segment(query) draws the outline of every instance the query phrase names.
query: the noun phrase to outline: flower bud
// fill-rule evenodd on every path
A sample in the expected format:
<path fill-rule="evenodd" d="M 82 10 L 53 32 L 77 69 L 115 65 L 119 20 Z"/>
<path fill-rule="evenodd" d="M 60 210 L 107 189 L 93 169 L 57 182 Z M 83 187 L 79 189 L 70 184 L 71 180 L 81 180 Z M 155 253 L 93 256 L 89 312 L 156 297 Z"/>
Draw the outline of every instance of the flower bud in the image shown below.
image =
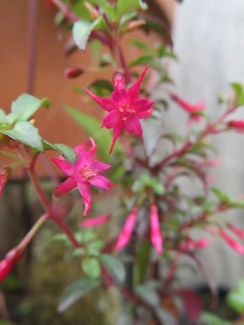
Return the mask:
<path fill-rule="evenodd" d="M 4 188 L 7 182 L 11 175 L 11 168 L 9 167 L 5 167 L 0 170 L 0 197 L 2 194 L 3 188 Z"/>
<path fill-rule="evenodd" d="M 101 216 L 93 218 L 87 219 L 81 222 L 80 225 L 85 228 L 91 227 L 95 227 L 105 223 L 109 220 L 109 216 L 107 215 L 101 215 Z"/>
<path fill-rule="evenodd" d="M 75 78 L 79 76 L 84 73 L 84 69 L 83 71 L 80 67 L 69 67 L 64 70 L 64 75 L 68 78 Z"/>
<path fill-rule="evenodd" d="M 86 8 L 88 11 L 90 15 L 92 20 L 93 20 L 97 19 L 100 15 L 98 11 L 87 2 L 84 2 L 83 4 Z"/>
<path fill-rule="evenodd" d="M 133 20 L 135 21 L 130 21 L 125 27 L 123 30 L 124 32 L 127 31 L 132 31 L 146 24 L 146 21 L 144 20 Z"/>
<path fill-rule="evenodd" d="M 240 131 L 244 131 L 244 120 L 232 120 L 228 122 L 228 126 L 231 128 L 234 128 Z"/>
<path fill-rule="evenodd" d="M 231 248 L 237 252 L 242 255 L 244 255 L 244 248 L 240 243 L 236 241 L 225 232 L 226 231 L 221 230 L 219 233 L 222 238 Z"/>
<path fill-rule="evenodd" d="M 159 255 L 161 255 L 162 254 L 163 242 L 160 227 L 158 213 L 158 209 L 156 205 L 154 204 L 152 204 L 150 208 L 150 224 L 151 228 L 150 237 L 151 241 Z"/>
<path fill-rule="evenodd" d="M 120 234 L 117 242 L 114 249 L 117 250 L 121 249 L 127 245 L 129 241 L 135 224 L 138 210 L 139 209 L 135 206 L 134 206 L 126 221 L 126 222 Z"/>

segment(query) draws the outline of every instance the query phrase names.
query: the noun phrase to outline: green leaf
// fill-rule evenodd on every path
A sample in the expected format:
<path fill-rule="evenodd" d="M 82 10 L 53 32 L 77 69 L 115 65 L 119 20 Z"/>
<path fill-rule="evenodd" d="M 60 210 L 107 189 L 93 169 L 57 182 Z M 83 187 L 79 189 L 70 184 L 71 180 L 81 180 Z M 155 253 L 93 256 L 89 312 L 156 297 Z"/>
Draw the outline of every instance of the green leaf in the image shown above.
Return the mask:
<path fill-rule="evenodd" d="M 200 318 L 201 325 L 203 323 L 205 325 L 231 325 L 231 323 L 222 319 L 214 314 L 207 312 L 203 312 Z"/>
<path fill-rule="evenodd" d="M 141 56 L 131 62 L 130 62 L 129 66 L 131 67 L 139 65 L 149 65 L 155 69 L 159 71 L 163 74 L 165 74 L 165 70 L 162 64 L 157 58 L 153 57 L 150 55 L 144 55 L 142 56 Z"/>
<path fill-rule="evenodd" d="M 243 87 L 240 83 L 234 82 L 235 83 L 231 83 L 231 85 L 235 93 L 237 104 L 237 106 L 241 106 L 244 105 L 244 92 Z"/>
<path fill-rule="evenodd" d="M 102 254 L 100 257 L 101 262 L 104 266 L 115 281 L 122 284 L 125 278 L 125 270 L 123 265 L 118 259 L 111 255 L 106 254 Z"/>
<path fill-rule="evenodd" d="M 149 31 L 153 31 L 156 33 L 160 36 L 164 37 L 165 40 L 167 44 L 172 45 L 173 43 L 169 32 L 158 22 L 154 20 L 147 19 L 146 22 L 146 24 L 141 27 L 146 33 L 151 32 Z"/>
<path fill-rule="evenodd" d="M 140 40 L 133 40 L 131 43 L 132 45 L 142 50 L 146 51 L 150 51 L 150 47 L 144 42 Z"/>
<path fill-rule="evenodd" d="M 78 21 L 74 23 L 73 28 L 73 35 L 74 41 L 78 48 L 85 52 L 87 45 L 87 44 L 90 34 L 93 29 L 105 30 L 107 29 L 106 24 L 102 16 L 101 16 L 96 19 L 96 20 L 92 22 L 82 21 Z"/>
<path fill-rule="evenodd" d="M 238 313 L 241 314 L 243 314 L 244 310 L 244 279 L 241 279 L 238 283 L 236 288 L 230 291 L 227 296 L 226 300 L 229 306 Z"/>
<path fill-rule="evenodd" d="M 156 291 L 154 286 L 150 283 L 145 283 L 147 284 L 139 285 L 135 288 L 135 290 L 136 294 L 144 301 L 150 305 L 155 307 L 159 305 L 159 296 Z"/>
<path fill-rule="evenodd" d="M 97 149 L 99 156 L 104 162 L 108 162 L 110 158 L 109 152 L 109 148 L 112 140 L 112 136 L 110 132 L 104 128 L 100 128 L 101 124 L 101 122 L 95 118 L 79 111 L 72 108 L 68 106 L 65 106 L 65 109 L 75 120 L 84 130 L 87 134 L 89 136 L 90 136 L 96 141 L 97 145 Z M 117 142 L 115 146 L 115 148 L 119 148 L 119 142 Z"/>
<path fill-rule="evenodd" d="M 43 145 L 45 150 L 55 150 L 59 152 L 64 158 L 67 161 L 73 164 L 75 164 L 77 157 L 75 151 L 70 147 L 66 145 L 62 144 L 53 144 L 46 140 L 43 140 Z"/>
<path fill-rule="evenodd" d="M 217 197 L 222 203 L 227 203 L 227 204 L 231 202 L 232 200 L 232 198 L 226 193 L 217 188 L 211 188 L 211 190 Z"/>
<path fill-rule="evenodd" d="M 105 97 L 108 92 L 110 96 L 114 89 L 112 83 L 108 81 L 103 79 L 99 79 L 88 85 L 88 88 L 93 89 L 94 89 L 95 94 L 98 96 L 103 96 Z"/>
<path fill-rule="evenodd" d="M 17 98 L 12 104 L 11 108 L 11 112 L 14 114 L 15 120 L 15 121 L 19 120 L 26 121 L 42 106 L 49 107 L 49 100 L 46 98 L 41 99 L 41 100 L 31 95 L 27 94 L 23 94 Z"/>
<path fill-rule="evenodd" d="M 122 16 L 120 20 L 119 27 L 119 31 L 121 31 L 121 30 L 126 23 L 137 16 L 137 12 L 135 11 L 131 11 L 127 13 L 126 13 L 123 15 Z"/>
<path fill-rule="evenodd" d="M 105 0 L 90 0 L 90 2 L 97 5 L 103 9 L 103 10 L 106 14 L 111 22 L 117 22 L 118 18 L 117 12 L 116 12 L 115 8 L 114 8 Z"/>
<path fill-rule="evenodd" d="M 38 129 L 33 126 L 30 122 L 26 121 L 20 121 L 16 122 L 12 130 L 1 130 L 1 132 L 7 135 L 13 139 L 19 141 L 24 144 L 36 149 L 40 152 L 44 152 L 44 149 L 42 143 L 42 139 L 38 133 Z"/>
<path fill-rule="evenodd" d="M 63 312 L 80 299 L 88 294 L 92 291 L 100 286 L 100 281 L 88 278 L 83 278 L 73 282 L 65 291 L 62 297 L 58 307 L 58 312 L 62 313 Z"/>
<path fill-rule="evenodd" d="M 121 16 L 126 13 L 130 11 L 141 9 L 142 10 L 146 10 L 148 7 L 146 3 L 140 0 L 118 0 L 117 3 L 116 9 L 118 16 Z"/>
<path fill-rule="evenodd" d="M 90 278 L 95 279 L 99 278 L 101 271 L 100 264 L 96 257 L 88 257 L 83 259 L 82 258 L 81 265 L 82 269 Z"/>

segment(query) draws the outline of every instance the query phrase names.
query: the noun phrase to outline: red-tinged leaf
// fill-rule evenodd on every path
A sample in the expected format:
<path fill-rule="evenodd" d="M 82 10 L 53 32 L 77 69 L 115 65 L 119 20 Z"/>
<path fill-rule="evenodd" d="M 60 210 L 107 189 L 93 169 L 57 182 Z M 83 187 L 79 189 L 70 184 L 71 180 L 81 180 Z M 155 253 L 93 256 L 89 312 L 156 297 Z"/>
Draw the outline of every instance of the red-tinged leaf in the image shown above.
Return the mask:
<path fill-rule="evenodd" d="M 0 197 L 2 194 L 3 188 L 4 188 L 11 174 L 11 169 L 8 167 L 1 169 L 0 172 Z"/>
<path fill-rule="evenodd" d="M 190 288 L 186 288 L 184 289 L 180 289 L 176 291 L 176 295 L 180 297 L 183 303 L 185 311 L 188 317 L 194 322 L 198 320 L 202 312 L 203 308 L 203 306 L 201 298 L 197 293 L 197 292 Z"/>

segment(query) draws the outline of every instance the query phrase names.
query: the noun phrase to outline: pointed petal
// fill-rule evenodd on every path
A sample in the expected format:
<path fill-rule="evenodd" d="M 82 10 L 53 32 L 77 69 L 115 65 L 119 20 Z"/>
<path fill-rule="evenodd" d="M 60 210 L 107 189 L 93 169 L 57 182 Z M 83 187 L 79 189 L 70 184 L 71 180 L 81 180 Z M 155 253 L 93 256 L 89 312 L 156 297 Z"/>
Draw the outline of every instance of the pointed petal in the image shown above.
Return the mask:
<path fill-rule="evenodd" d="M 121 249 L 127 245 L 129 241 L 135 224 L 137 215 L 138 209 L 137 207 L 134 207 L 128 217 L 120 234 L 117 242 L 114 249 L 117 250 Z"/>
<path fill-rule="evenodd" d="M 129 100 L 133 100 L 138 98 L 140 91 L 140 85 L 143 78 L 149 67 L 149 65 L 147 65 L 142 72 L 140 76 L 136 82 L 127 90 L 127 95 L 128 93 Z"/>
<path fill-rule="evenodd" d="M 114 111 L 109 112 L 105 118 L 104 117 L 102 127 L 104 127 L 104 126 L 109 129 L 114 127 L 119 123 L 121 122 L 121 117 L 118 110 L 116 109 L 112 110 Z"/>
<path fill-rule="evenodd" d="M 113 130 L 113 136 L 112 143 L 110 147 L 110 152 L 108 153 L 112 153 L 113 148 L 115 143 L 117 139 L 121 134 L 123 131 L 125 127 L 123 122 L 121 122 L 115 126 Z"/>
<path fill-rule="evenodd" d="M 74 177 L 75 173 L 75 165 L 74 165 L 63 160 L 62 160 L 55 158 L 51 158 L 52 161 L 60 168 L 62 172 L 70 177 Z"/>
<path fill-rule="evenodd" d="M 110 187 L 111 187 L 111 183 L 109 179 L 105 178 L 104 176 L 98 175 L 96 176 L 95 176 L 89 179 L 88 182 L 93 185 L 104 189 L 107 191 L 109 191 Z"/>
<path fill-rule="evenodd" d="M 155 248 L 158 254 L 160 255 L 162 254 L 162 250 L 163 244 L 159 221 L 158 215 L 158 211 L 157 206 L 153 204 L 150 208 L 150 227 L 151 225 L 150 237 L 151 241 Z"/>
<path fill-rule="evenodd" d="M 109 169 L 111 166 L 111 165 L 103 163 L 98 161 L 94 161 L 90 166 L 90 167 L 94 173 L 95 173 Z"/>
<path fill-rule="evenodd" d="M 87 89 L 85 87 L 84 89 L 88 95 L 96 101 L 98 105 L 99 105 L 104 109 L 107 111 L 110 111 L 114 109 L 116 105 L 115 104 L 111 98 L 101 97 L 95 95 Z"/>
<path fill-rule="evenodd" d="M 54 193 L 56 197 L 59 197 L 67 193 L 76 187 L 77 185 L 76 181 L 73 178 L 69 178 L 56 187 Z"/>
<path fill-rule="evenodd" d="M 82 227 L 86 228 L 91 227 L 99 226 L 99 225 L 103 224 L 109 220 L 109 215 L 101 215 L 101 216 L 93 218 L 87 219 L 83 221 L 80 223 Z"/>
<path fill-rule="evenodd" d="M 148 111 L 144 111 L 136 113 L 136 117 L 139 119 L 146 118 L 150 116 L 153 112 L 153 108 L 149 109 Z"/>
<path fill-rule="evenodd" d="M 148 100 L 145 98 L 140 98 L 136 99 L 130 102 L 130 109 L 134 110 L 137 112 L 135 113 L 145 111 L 150 109 L 155 102 L 152 102 Z"/>
<path fill-rule="evenodd" d="M 128 98 L 126 89 L 120 88 L 115 87 L 114 92 L 113 91 L 112 96 L 113 102 L 117 104 L 118 107 L 121 104 L 126 102 Z"/>
<path fill-rule="evenodd" d="M 80 193 L 84 201 L 85 206 L 84 215 L 85 217 L 86 215 L 90 209 L 91 205 L 91 195 L 90 184 L 88 182 L 84 182 L 81 177 L 79 181 L 78 179 L 77 185 Z"/>
<path fill-rule="evenodd" d="M 139 120 L 135 115 L 131 117 L 126 119 L 124 122 L 125 128 L 126 129 L 128 133 L 138 135 L 136 136 L 141 137 L 142 135 L 142 128 Z"/>

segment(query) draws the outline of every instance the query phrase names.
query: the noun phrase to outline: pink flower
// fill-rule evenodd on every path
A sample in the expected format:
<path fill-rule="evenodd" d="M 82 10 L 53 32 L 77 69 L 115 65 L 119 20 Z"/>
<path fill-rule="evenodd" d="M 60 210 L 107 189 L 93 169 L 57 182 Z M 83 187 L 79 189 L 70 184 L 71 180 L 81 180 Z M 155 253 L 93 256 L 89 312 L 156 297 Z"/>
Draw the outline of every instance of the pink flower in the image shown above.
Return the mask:
<path fill-rule="evenodd" d="M 0 282 L 4 280 L 11 271 L 13 267 L 13 263 L 10 261 L 6 259 L 5 259 L 0 262 Z"/>
<path fill-rule="evenodd" d="M 179 249 L 181 250 L 188 251 L 192 251 L 198 249 L 203 249 L 207 247 L 211 244 L 211 241 L 209 239 L 205 238 L 204 238 L 194 241 L 192 239 L 188 238 L 182 244 L 181 242 Z"/>
<path fill-rule="evenodd" d="M 232 120 L 228 122 L 228 126 L 232 128 L 234 128 L 240 131 L 244 131 L 244 120 Z"/>
<path fill-rule="evenodd" d="M 230 247 L 237 252 L 242 255 L 244 255 L 244 248 L 240 243 L 236 241 L 225 232 L 226 231 L 221 230 L 220 229 L 219 234 Z"/>
<path fill-rule="evenodd" d="M 150 227 L 151 225 L 150 237 L 151 241 L 155 248 L 158 254 L 160 255 L 162 254 L 163 242 L 160 227 L 158 213 L 158 209 L 156 205 L 154 204 L 153 203 L 150 207 Z"/>
<path fill-rule="evenodd" d="M 121 249 L 127 245 L 129 241 L 135 224 L 138 210 L 139 209 L 135 206 L 134 206 L 126 221 L 124 226 L 120 234 L 117 242 L 114 249 L 117 250 Z"/>
<path fill-rule="evenodd" d="M 240 238 L 243 239 L 244 239 L 244 230 L 239 228 L 240 227 L 236 227 L 235 225 L 228 223 L 227 224 L 228 228 L 236 235 Z"/>
<path fill-rule="evenodd" d="M 195 104 L 191 104 L 185 101 L 176 95 L 174 94 L 172 94 L 171 97 L 177 104 L 187 112 L 191 114 L 190 119 L 196 121 L 197 123 L 200 119 L 200 116 L 194 113 L 200 112 L 205 110 L 205 107 L 203 102 L 199 102 Z"/>
<path fill-rule="evenodd" d="M 79 148 L 79 156 L 75 164 L 67 162 L 62 159 L 52 158 L 51 159 L 61 170 L 65 174 L 70 177 L 59 185 L 57 187 L 54 192 L 57 197 L 59 197 L 72 190 L 77 186 L 80 193 L 84 201 L 85 205 L 84 216 L 87 214 L 90 209 L 91 205 L 91 195 L 90 184 L 104 189 L 108 191 L 113 184 L 106 178 L 98 174 L 98 172 L 103 171 L 111 167 L 109 165 L 98 161 L 94 161 L 94 158 L 96 150 L 96 143 L 91 137 L 90 139 L 92 143 L 92 148 L 87 152 Z"/>
<path fill-rule="evenodd" d="M 114 79 L 114 91 L 112 94 L 112 98 L 99 97 L 90 92 L 87 88 L 85 90 L 103 109 L 109 112 L 103 120 L 102 128 L 104 126 L 109 129 L 113 128 L 113 138 L 112 143 L 110 149 L 110 153 L 112 152 L 116 139 L 120 136 L 124 129 L 126 129 L 128 133 L 137 135 L 138 137 L 142 137 L 142 128 L 139 119 L 147 117 L 152 113 L 152 106 L 155 102 L 151 102 L 145 98 L 139 98 L 140 86 L 142 80 L 149 66 L 146 66 L 142 73 L 136 82 L 127 90 L 126 90 L 122 75 L 119 73 L 115 74 Z"/>
<path fill-rule="evenodd" d="M 95 227 L 107 222 L 109 218 L 109 216 L 107 215 L 101 215 L 101 216 L 93 218 L 87 219 L 83 221 L 80 223 L 82 227 L 86 228 L 91 227 Z"/>

